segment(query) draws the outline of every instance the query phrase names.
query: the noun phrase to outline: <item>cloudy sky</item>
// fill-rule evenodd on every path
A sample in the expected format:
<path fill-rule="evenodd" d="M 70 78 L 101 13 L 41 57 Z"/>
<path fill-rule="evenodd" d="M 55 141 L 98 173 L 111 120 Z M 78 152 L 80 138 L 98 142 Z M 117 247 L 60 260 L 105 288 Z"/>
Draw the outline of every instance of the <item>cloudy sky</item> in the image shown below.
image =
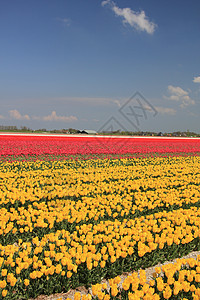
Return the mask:
<path fill-rule="evenodd" d="M 199 16 L 200 8 L 200 0 L 176 0 L 172 1 L 156 0 L 114 0 L 95 0 L 1 0 L 0 19 L 0 125 L 26 126 L 33 129 L 43 128 L 52 129 L 70 128 L 102 130 L 117 129 L 126 130 L 161 131 L 165 132 L 183 130 L 190 130 L 200 133 L 200 20 Z"/>

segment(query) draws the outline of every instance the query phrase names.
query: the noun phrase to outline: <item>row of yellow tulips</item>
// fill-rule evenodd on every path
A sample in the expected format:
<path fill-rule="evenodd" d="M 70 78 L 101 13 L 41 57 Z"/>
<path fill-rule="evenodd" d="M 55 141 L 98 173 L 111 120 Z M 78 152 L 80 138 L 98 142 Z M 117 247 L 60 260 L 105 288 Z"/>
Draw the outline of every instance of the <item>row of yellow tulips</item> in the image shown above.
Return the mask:
<path fill-rule="evenodd" d="M 125 279 L 121 284 L 121 278 L 118 276 L 109 280 L 109 284 L 105 283 L 93 285 L 92 288 L 92 294 L 82 295 L 78 292 L 75 293 L 74 300 L 87 300 L 96 299 L 103 300 L 118 299 L 141 300 L 139 299 L 147 300 L 176 299 L 189 300 L 187 299 L 199 300 L 200 296 L 200 258 L 199 256 L 196 260 L 192 258 L 184 259 L 178 259 L 173 265 L 172 263 L 159 267 L 155 268 L 155 272 L 152 279 L 148 282 L 147 281 L 145 270 L 140 270 L 139 275 L 135 272 L 131 275 L 125 278 Z M 69 297 L 67 300 L 71 300 Z"/>
<path fill-rule="evenodd" d="M 47 234 L 40 239 L 37 237 L 33 238 L 31 242 L 24 242 L 20 239 L 17 244 L 4 246 L 0 244 L 0 272 L 9 288 L 10 292 L 21 286 L 31 280 L 31 284 L 34 285 L 35 280 L 42 278 L 43 282 L 63 277 L 69 279 L 68 286 L 72 286 L 74 281 L 81 284 L 86 283 L 83 278 L 87 279 L 87 283 L 89 284 L 100 278 L 103 274 L 107 276 L 116 274 L 129 269 L 127 268 L 137 268 L 144 264 L 146 255 L 153 253 L 151 257 L 158 260 L 168 257 L 169 253 L 173 256 L 176 248 L 178 250 L 176 255 L 180 255 L 182 251 L 188 252 L 192 248 L 196 250 L 199 246 L 200 228 L 200 209 L 193 207 L 187 210 L 181 209 L 170 212 L 162 212 L 138 218 L 120 221 L 103 221 L 95 225 L 92 224 L 77 226 L 75 231 L 71 233 L 65 230 L 58 231 L 54 233 Z"/>
<path fill-rule="evenodd" d="M 0 292 L 5 299 L 14 299 L 34 297 L 42 293 L 49 293 L 62 291 L 83 284 L 89 284 L 100 281 L 103 277 L 111 277 L 126 271 L 155 264 L 160 261 L 185 254 L 194 249 L 199 249 L 200 225 L 200 192 L 199 188 L 200 180 L 200 157 L 160 157 L 137 159 L 74 161 L 30 162 L 1 162 L 0 170 Z"/>
<path fill-rule="evenodd" d="M 124 160 L 119 167 L 116 161 L 109 166 L 107 161 L 96 166 L 93 161 L 81 162 L 75 170 L 76 162 L 57 162 L 52 163 L 32 162 L 15 162 L 16 166 L 9 171 L 9 163 L 1 164 L 1 173 L 6 170 L 6 178 L 1 181 L 0 198 L 1 213 L 0 220 L 0 235 L 4 237 L 3 244 L 8 243 L 10 239 L 19 238 L 25 233 L 31 236 L 33 232 L 40 235 L 56 228 L 59 229 L 74 230 L 76 224 L 90 223 L 92 221 L 99 222 L 103 220 L 130 218 L 148 213 L 148 211 L 184 207 L 192 205 L 198 205 L 200 198 L 200 176 L 199 172 L 200 162 L 199 157 L 176 158 L 155 158 L 140 160 Z"/>

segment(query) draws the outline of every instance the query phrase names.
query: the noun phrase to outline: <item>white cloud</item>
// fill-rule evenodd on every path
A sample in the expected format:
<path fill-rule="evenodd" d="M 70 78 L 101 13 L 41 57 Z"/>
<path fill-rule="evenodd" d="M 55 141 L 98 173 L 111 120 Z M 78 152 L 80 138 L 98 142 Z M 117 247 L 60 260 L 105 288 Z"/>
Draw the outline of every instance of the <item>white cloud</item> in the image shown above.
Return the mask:
<path fill-rule="evenodd" d="M 194 77 L 193 82 L 196 83 L 200 83 L 200 76 L 196 77 Z"/>
<path fill-rule="evenodd" d="M 121 104 L 119 100 L 113 100 L 112 102 L 115 104 L 119 107 L 121 107 Z"/>
<path fill-rule="evenodd" d="M 176 114 L 176 110 L 172 108 L 158 107 L 156 105 L 155 109 L 159 112 L 158 113 L 164 114 L 175 115 Z"/>
<path fill-rule="evenodd" d="M 195 101 L 190 97 L 188 92 L 179 87 L 174 87 L 176 86 L 169 85 L 168 88 L 168 92 L 171 94 L 170 97 L 165 97 L 169 100 L 176 101 L 180 102 L 180 106 L 183 108 L 189 105 L 194 105 L 195 103 Z"/>
<path fill-rule="evenodd" d="M 51 111 L 53 112 L 49 115 L 41 117 L 35 116 L 32 118 L 35 120 L 51 121 L 55 121 L 66 122 L 76 121 L 78 120 L 77 117 L 73 116 L 58 116 L 56 113 L 56 111 Z"/>
<path fill-rule="evenodd" d="M 115 13 L 115 15 L 123 18 L 123 22 L 124 24 L 128 24 L 132 27 L 139 31 L 145 31 L 150 34 L 153 34 L 157 25 L 154 23 L 148 20 L 147 16 L 146 16 L 144 11 L 136 12 L 134 11 L 130 8 L 119 8 L 113 1 L 109 0 L 102 1 L 102 6 L 109 5 L 114 13 Z"/>
<path fill-rule="evenodd" d="M 102 1 L 101 5 L 104 6 L 108 4 L 110 4 L 111 1 L 109 0 L 104 0 L 106 1 Z"/>
<path fill-rule="evenodd" d="M 169 84 L 168 89 L 171 94 L 174 94 L 179 97 L 186 95 L 188 95 L 188 92 L 179 87 L 175 87 L 171 85 L 170 86 Z"/>
<path fill-rule="evenodd" d="M 19 111 L 15 110 L 10 110 L 9 113 L 10 117 L 14 119 L 21 120 L 30 120 L 30 116 L 26 114 L 27 115 L 21 115 Z"/>
<path fill-rule="evenodd" d="M 60 98 L 56 98 L 54 99 L 58 102 L 59 101 L 73 102 L 83 103 L 87 105 L 88 104 L 92 106 L 99 106 L 104 105 L 102 106 L 108 105 L 112 105 L 114 104 L 118 106 L 119 108 L 121 105 L 120 100 L 114 99 L 115 98 L 91 97 L 62 97 Z"/>
<path fill-rule="evenodd" d="M 0 119 L 4 119 L 6 118 L 2 115 L 0 115 Z"/>
<path fill-rule="evenodd" d="M 70 26 L 71 22 L 72 21 L 68 18 L 56 18 L 56 20 L 60 22 L 62 25 L 66 27 L 66 26 Z"/>

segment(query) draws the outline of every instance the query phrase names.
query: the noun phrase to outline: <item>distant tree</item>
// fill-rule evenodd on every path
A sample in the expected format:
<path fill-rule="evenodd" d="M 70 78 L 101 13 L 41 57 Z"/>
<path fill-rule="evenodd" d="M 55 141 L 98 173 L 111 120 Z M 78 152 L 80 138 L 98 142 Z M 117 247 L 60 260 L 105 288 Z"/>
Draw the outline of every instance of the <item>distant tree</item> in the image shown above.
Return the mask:
<path fill-rule="evenodd" d="M 23 131 L 31 131 L 31 129 L 25 126 L 21 126 L 20 129 Z"/>
<path fill-rule="evenodd" d="M 78 130 L 77 129 L 69 128 L 68 131 L 70 134 L 74 134 L 78 133 Z"/>

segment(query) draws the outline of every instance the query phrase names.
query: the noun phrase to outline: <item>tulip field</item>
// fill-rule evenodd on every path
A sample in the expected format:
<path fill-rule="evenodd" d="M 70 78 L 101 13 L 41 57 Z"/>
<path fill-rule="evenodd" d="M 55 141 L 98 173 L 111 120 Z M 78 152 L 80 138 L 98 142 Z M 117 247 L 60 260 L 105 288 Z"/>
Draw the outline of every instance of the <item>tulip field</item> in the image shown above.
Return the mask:
<path fill-rule="evenodd" d="M 143 299 L 200 299 L 200 256 L 196 259 L 180 259 L 185 255 L 200 248 L 200 139 L 184 138 L 134 138 L 43 136 L 0 135 L 0 299 L 11 300 L 23 300 L 33 298 L 43 294 L 48 295 L 64 292 L 82 286 L 91 287 L 94 296 L 84 295 L 82 299 L 128 299 L 132 300 Z M 177 262 L 157 269 L 151 281 L 147 284 L 144 268 L 177 258 Z M 119 288 L 120 275 L 125 272 L 132 272 Z M 109 279 L 110 291 L 105 284 L 101 284 L 102 279 Z M 75 299 L 80 300 L 82 295 L 76 293 Z M 140 269 L 140 277 L 136 274 Z"/>

